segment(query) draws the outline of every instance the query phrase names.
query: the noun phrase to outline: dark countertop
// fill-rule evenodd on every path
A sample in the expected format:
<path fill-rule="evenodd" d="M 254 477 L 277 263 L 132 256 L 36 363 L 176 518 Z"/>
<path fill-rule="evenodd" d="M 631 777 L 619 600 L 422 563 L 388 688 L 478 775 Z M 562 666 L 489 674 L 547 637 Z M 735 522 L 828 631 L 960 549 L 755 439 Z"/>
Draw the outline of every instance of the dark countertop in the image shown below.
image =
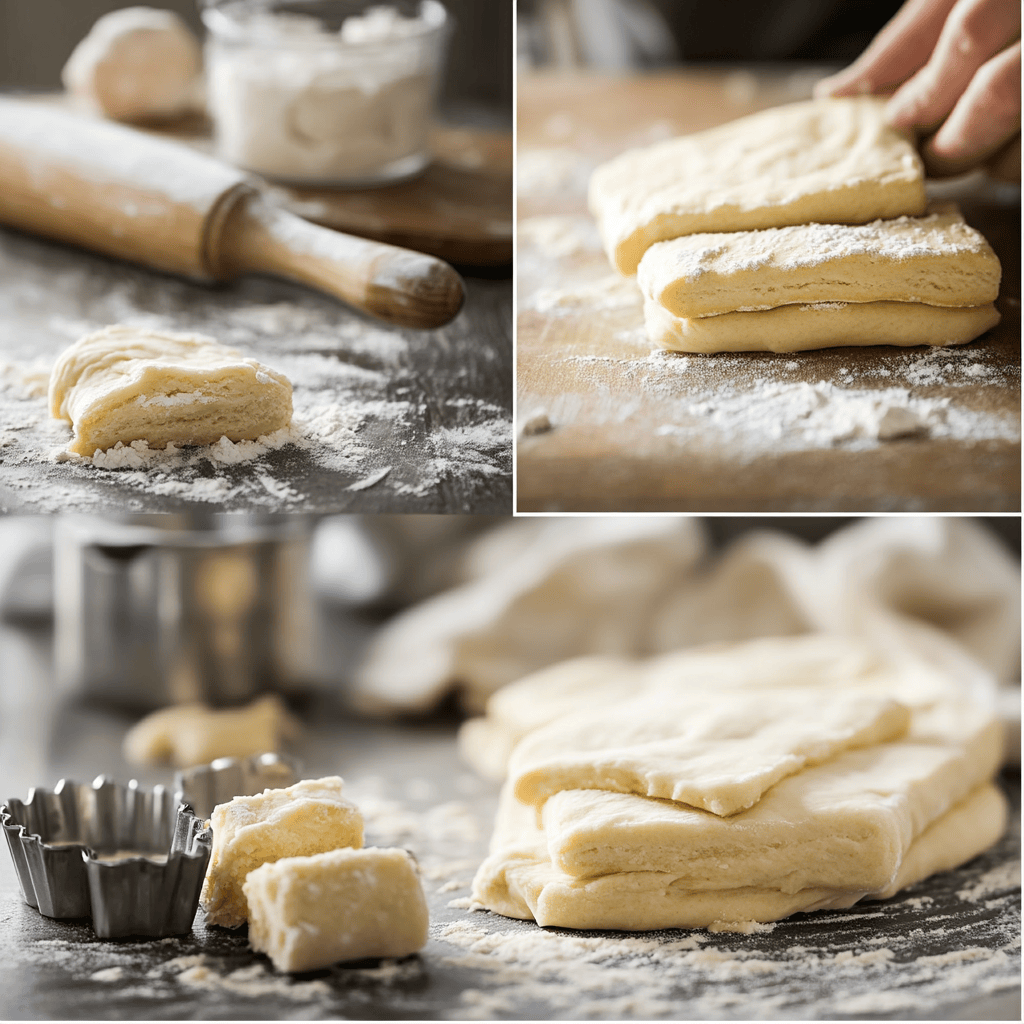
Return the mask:
<path fill-rule="evenodd" d="M 13 512 L 94 511 L 174 512 L 195 509 L 302 511 L 506 513 L 511 509 L 512 314 L 510 269 L 466 274 L 466 306 L 451 325 L 428 333 L 393 329 L 354 312 L 328 297 L 283 281 L 255 277 L 212 288 L 0 228 L 0 510 Z M 87 331 L 120 321 L 209 334 L 285 372 L 293 382 L 296 418 L 301 440 L 241 464 L 214 463 L 185 448 L 181 465 L 136 471 L 52 461 L 71 435 L 66 425 L 50 419 L 45 395 L 49 368 L 57 354 Z"/>
<path fill-rule="evenodd" d="M 274 973 L 267 959 L 248 950 L 244 933 L 206 927 L 200 911 L 191 935 L 159 941 L 97 941 L 87 922 L 48 921 L 23 903 L 9 856 L 0 853 L 0 976 L 4 1016 L 11 1019 L 517 1019 L 1020 1019 L 1019 774 L 1005 774 L 1002 782 L 1015 807 L 1012 824 L 996 848 L 956 871 L 942 873 L 885 902 L 863 904 L 848 911 L 802 914 L 751 935 L 706 932 L 582 933 L 543 928 L 468 909 L 469 883 L 486 847 L 496 796 L 495 786 L 479 781 L 457 760 L 452 717 L 402 725 L 360 722 L 344 715 L 335 696 L 322 693 L 301 706 L 306 732 L 296 749 L 310 776 L 339 772 L 367 817 L 367 845 L 403 845 L 413 850 L 423 868 L 432 921 L 430 941 L 421 954 L 398 963 L 367 962 L 289 978 Z M 103 771 L 122 781 L 134 775 L 146 784 L 170 781 L 170 770 L 132 771 L 120 756 L 120 741 L 133 716 L 67 701 L 53 691 L 48 628 L 0 626 L 0 796 L 25 796 L 32 784 L 51 786 L 64 775 L 86 782 Z"/>

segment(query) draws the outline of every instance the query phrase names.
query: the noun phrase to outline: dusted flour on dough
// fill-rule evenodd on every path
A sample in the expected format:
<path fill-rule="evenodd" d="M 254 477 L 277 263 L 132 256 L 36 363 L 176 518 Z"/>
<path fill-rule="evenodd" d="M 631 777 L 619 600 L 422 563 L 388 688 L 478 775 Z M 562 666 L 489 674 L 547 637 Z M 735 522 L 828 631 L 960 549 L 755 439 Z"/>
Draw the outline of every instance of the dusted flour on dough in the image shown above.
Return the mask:
<path fill-rule="evenodd" d="M 207 336 L 114 325 L 87 335 L 61 353 L 51 372 L 49 391 L 51 416 L 71 422 L 75 436 L 68 450 L 86 457 L 114 446 L 144 439 L 152 449 L 171 444 L 211 444 L 226 436 L 231 441 L 259 438 L 287 426 L 292 416 L 292 395 L 290 382 L 281 374 Z"/>
<path fill-rule="evenodd" d="M 389 848 L 339 849 L 310 856 L 290 857 L 263 864 L 248 874 L 242 887 L 249 909 L 249 939 L 253 949 L 267 953 L 278 971 L 300 972 L 327 967 L 336 962 L 379 957 L 405 957 L 423 948 L 428 938 L 429 912 L 415 862 L 406 850 Z"/>
<path fill-rule="evenodd" d="M 262 864 L 288 857 L 305 856 L 345 847 L 361 847 L 363 840 L 363 820 L 358 808 L 341 796 L 343 781 L 336 776 L 315 780 L 305 780 L 285 789 L 268 789 L 258 795 L 237 797 L 216 807 L 211 817 L 213 847 L 201 897 L 201 905 L 209 923 L 229 927 L 241 925 L 248 919 L 248 909 L 242 887 L 249 873 Z"/>
<path fill-rule="evenodd" d="M 694 233 L 743 231 L 813 222 L 850 224 L 923 213 L 926 206 L 922 164 L 907 136 L 885 124 L 883 100 L 863 97 L 809 101 L 770 109 L 709 130 L 625 153 L 598 168 L 590 181 L 589 200 L 611 262 L 623 274 L 633 274 L 647 249 L 656 242 Z"/>
<path fill-rule="evenodd" d="M 677 317 L 695 318 L 738 311 L 766 309 L 794 303 L 802 305 L 890 301 L 948 307 L 969 307 L 990 304 L 998 297 L 1001 270 L 998 258 L 981 234 L 966 224 L 958 209 L 946 205 L 921 218 L 905 217 L 859 225 L 813 223 L 754 231 L 691 235 L 658 243 L 647 250 L 636 274 L 643 295 Z"/>

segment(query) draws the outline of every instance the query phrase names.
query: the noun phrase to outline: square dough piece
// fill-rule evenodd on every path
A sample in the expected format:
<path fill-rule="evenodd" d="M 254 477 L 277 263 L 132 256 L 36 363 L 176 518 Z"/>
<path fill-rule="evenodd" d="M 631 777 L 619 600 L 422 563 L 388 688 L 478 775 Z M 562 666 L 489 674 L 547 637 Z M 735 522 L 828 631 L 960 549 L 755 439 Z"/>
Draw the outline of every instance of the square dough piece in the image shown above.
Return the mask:
<path fill-rule="evenodd" d="M 72 424 L 75 436 L 68 450 L 86 457 L 115 445 L 144 439 L 154 449 L 173 444 L 211 444 L 225 436 L 234 441 L 257 438 L 288 425 L 292 414 L 291 383 L 281 374 L 207 336 L 116 325 L 90 334 L 70 346 L 58 359 L 51 372 L 49 395 L 51 414 Z"/>
<path fill-rule="evenodd" d="M 413 859 L 405 850 L 389 848 L 341 849 L 312 856 L 287 858 L 260 866 L 249 874 L 242 888 L 249 907 L 249 939 L 253 949 L 267 953 L 277 970 L 293 972 L 321 969 L 336 962 L 376 957 L 403 957 L 420 950 L 427 942 L 429 919 L 426 901 Z"/>
<path fill-rule="evenodd" d="M 598 168 L 590 182 L 589 202 L 611 262 L 624 275 L 634 274 L 646 250 L 656 242 L 696 233 L 744 231 L 812 222 L 851 224 L 924 213 L 926 206 L 922 164 L 908 137 L 885 124 L 884 101 L 868 97 L 808 101 L 766 110 L 705 131 L 623 154 Z"/>
<path fill-rule="evenodd" d="M 984 306 L 996 300 L 1002 271 L 997 257 L 982 235 L 966 224 L 958 209 L 947 205 L 921 218 L 904 217 L 861 225 L 809 224 L 745 232 L 692 235 L 658 243 L 646 251 L 636 277 L 643 295 L 678 317 L 693 318 L 731 312 L 767 309 L 790 304 L 890 301 L 960 307 Z"/>
<path fill-rule="evenodd" d="M 538 807 L 562 790 L 600 790 L 661 798 L 726 817 L 754 805 L 780 780 L 849 749 L 869 746 L 901 737 L 909 726 L 910 710 L 896 701 L 862 693 L 836 693 L 824 702 L 800 689 L 759 691 L 756 702 L 749 695 L 702 691 L 684 696 L 657 695 L 590 710 L 580 710 L 526 736 L 514 752 L 508 769 L 518 801 Z"/>
<path fill-rule="evenodd" d="M 248 909 L 242 886 L 248 873 L 262 864 L 288 857 L 305 856 L 346 847 L 361 847 L 363 840 L 363 819 L 357 808 L 341 796 L 343 781 L 338 777 L 327 777 L 317 780 L 305 780 L 285 789 L 268 789 L 258 795 L 238 797 L 216 807 L 212 815 L 213 847 L 201 897 L 201 904 L 209 923 L 234 928 L 247 920 Z"/>
<path fill-rule="evenodd" d="M 894 345 L 904 347 L 923 345 L 942 347 L 968 343 L 999 323 L 1000 315 L 993 304 L 971 307 L 942 307 L 910 302 L 822 303 L 811 305 L 788 305 L 766 310 L 727 313 L 697 318 L 678 318 L 650 299 L 644 306 L 646 331 L 651 342 L 666 350 L 694 353 L 757 351 L 784 353 L 843 346 Z"/>

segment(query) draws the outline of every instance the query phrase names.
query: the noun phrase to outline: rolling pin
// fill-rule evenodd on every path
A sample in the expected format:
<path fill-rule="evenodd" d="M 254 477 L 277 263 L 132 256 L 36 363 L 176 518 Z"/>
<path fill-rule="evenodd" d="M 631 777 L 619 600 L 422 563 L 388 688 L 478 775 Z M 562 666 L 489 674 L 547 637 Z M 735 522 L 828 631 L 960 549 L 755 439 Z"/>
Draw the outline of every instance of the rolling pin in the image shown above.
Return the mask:
<path fill-rule="evenodd" d="M 442 327 L 457 315 L 463 300 L 463 283 L 454 269 L 435 257 L 319 227 L 268 203 L 240 171 L 182 145 L 115 124 L 92 119 L 30 101 L 0 97 L 0 223 L 206 282 L 229 280 L 246 272 L 271 273 L 313 286 L 394 325 L 420 329 Z"/>

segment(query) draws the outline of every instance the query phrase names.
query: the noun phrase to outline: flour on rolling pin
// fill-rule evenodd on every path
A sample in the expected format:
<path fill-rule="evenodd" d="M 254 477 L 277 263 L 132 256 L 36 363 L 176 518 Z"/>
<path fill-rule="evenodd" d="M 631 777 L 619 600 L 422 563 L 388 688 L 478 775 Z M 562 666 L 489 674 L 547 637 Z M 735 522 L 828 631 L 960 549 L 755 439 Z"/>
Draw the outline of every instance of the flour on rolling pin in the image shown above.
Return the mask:
<path fill-rule="evenodd" d="M 104 121 L 69 116 L 66 112 L 19 100 L 0 98 L 0 161 L 5 149 L 12 149 L 21 160 L 37 189 L 49 192 L 51 205 L 61 205 L 60 189 L 50 189 L 60 170 L 67 169 L 96 186 L 122 187 L 134 193 L 157 190 L 171 202 L 185 205 L 205 214 L 224 192 L 239 185 L 244 177 L 237 170 L 185 147 L 162 145 L 154 147 L 152 137 Z M 152 211 L 125 198 L 122 211 L 128 217 L 166 216 L 166 205 Z"/>
<path fill-rule="evenodd" d="M 393 180 L 419 172 L 429 160 L 428 137 L 445 34 L 446 16 L 442 6 L 434 0 L 422 2 L 415 17 L 403 17 L 395 7 L 375 6 L 345 19 L 335 31 L 316 18 L 292 14 L 269 14 L 265 6 L 237 0 L 209 7 L 203 15 L 211 34 L 207 52 L 209 103 L 215 121 L 218 155 L 235 164 L 282 180 L 361 184 Z"/>

